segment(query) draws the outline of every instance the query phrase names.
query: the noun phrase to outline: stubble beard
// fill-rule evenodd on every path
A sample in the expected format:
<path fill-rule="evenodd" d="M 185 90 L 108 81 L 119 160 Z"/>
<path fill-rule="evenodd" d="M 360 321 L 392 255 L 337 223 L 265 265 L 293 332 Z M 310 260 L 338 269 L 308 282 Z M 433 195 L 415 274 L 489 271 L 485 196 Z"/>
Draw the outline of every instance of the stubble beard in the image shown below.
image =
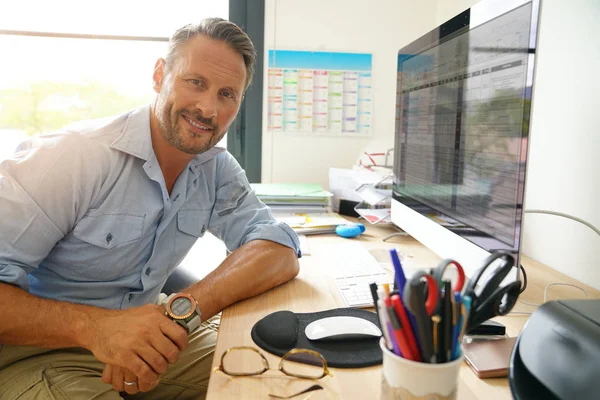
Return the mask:
<path fill-rule="evenodd" d="M 187 154 L 196 155 L 203 153 L 216 145 L 225 135 L 225 131 L 220 133 L 217 125 L 195 112 L 183 109 L 175 111 L 172 104 L 165 103 L 159 104 L 159 123 L 162 135 L 170 145 Z M 200 136 L 180 125 L 180 120 L 184 112 L 188 116 L 205 124 L 211 127 L 212 133 L 209 140 L 198 145 L 192 145 L 188 144 L 184 141 L 184 137 L 187 136 L 194 139 Z"/>

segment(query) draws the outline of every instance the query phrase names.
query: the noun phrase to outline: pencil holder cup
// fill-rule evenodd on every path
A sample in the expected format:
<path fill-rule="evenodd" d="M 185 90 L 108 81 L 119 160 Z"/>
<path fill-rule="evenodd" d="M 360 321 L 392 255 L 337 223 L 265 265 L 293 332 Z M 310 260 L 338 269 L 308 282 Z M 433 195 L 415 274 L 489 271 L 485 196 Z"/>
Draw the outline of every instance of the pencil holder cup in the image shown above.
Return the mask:
<path fill-rule="evenodd" d="M 408 360 L 401 357 L 388 350 L 382 337 L 380 344 L 383 354 L 381 400 L 445 400 L 456 399 L 459 371 L 463 358 L 462 351 L 459 358 L 450 362 L 439 364 L 430 364 Z"/>

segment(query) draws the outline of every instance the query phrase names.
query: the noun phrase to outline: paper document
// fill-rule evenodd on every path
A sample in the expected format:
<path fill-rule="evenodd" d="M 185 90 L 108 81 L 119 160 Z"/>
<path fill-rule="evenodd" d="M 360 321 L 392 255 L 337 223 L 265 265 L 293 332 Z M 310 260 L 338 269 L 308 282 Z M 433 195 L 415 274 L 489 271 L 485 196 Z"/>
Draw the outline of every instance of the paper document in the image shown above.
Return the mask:
<path fill-rule="evenodd" d="M 285 223 L 291 227 L 302 225 L 306 222 L 306 215 L 298 213 L 293 213 L 273 212 L 273 217 L 279 222 Z"/>
<path fill-rule="evenodd" d="M 302 256 L 307 256 L 311 254 L 310 251 L 310 249 L 306 235 L 298 235 L 300 243 L 300 249 Z"/>
<path fill-rule="evenodd" d="M 273 215 L 278 221 L 287 223 L 290 227 L 295 228 L 332 227 L 336 227 L 337 225 L 351 223 L 336 213 L 273 213 Z"/>

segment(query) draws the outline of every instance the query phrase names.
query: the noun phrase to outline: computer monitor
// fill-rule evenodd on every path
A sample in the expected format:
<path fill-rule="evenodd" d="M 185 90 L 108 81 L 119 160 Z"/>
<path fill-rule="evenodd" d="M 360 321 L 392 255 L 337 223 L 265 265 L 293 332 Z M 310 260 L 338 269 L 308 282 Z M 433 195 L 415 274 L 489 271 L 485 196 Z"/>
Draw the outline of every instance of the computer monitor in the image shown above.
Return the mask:
<path fill-rule="evenodd" d="M 399 50 L 398 58 L 394 171 L 396 178 L 393 190 L 392 222 L 443 258 L 451 258 L 460 262 L 469 276 L 482 265 L 482 261 L 494 250 L 508 250 L 518 259 L 521 241 L 523 204 L 531 103 L 533 86 L 539 7 L 539 0 L 483 0 Z"/>

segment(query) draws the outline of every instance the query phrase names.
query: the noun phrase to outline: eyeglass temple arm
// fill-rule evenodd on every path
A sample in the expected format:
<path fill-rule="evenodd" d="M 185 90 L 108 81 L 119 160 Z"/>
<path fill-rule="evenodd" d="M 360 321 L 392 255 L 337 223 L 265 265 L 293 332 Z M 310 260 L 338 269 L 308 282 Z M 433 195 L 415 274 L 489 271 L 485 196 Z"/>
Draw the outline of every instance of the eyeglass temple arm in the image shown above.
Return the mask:
<path fill-rule="evenodd" d="M 317 384 L 316 384 L 300 392 L 287 396 L 280 396 L 272 394 L 269 394 L 269 397 L 271 397 L 279 399 L 289 399 L 312 391 L 321 390 L 323 389 L 323 387 Z"/>

